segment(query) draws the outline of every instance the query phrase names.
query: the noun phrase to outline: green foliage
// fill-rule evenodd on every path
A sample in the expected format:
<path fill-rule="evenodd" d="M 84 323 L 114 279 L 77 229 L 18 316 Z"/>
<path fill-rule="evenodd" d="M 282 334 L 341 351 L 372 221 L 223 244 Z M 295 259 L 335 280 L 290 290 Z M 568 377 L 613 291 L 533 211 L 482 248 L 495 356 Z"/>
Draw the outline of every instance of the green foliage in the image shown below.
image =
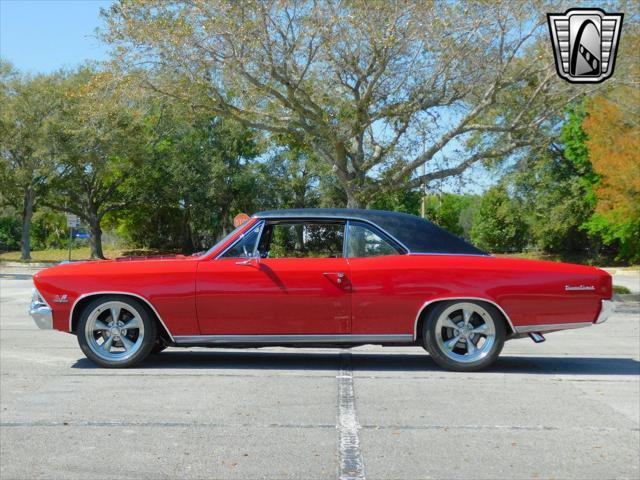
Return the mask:
<path fill-rule="evenodd" d="M 587 251 L 593 242 L 583 230 L 583 223 L 589 219 L 593 211 L 593 202 L 590 188 L 574 163 L 555 151 L 544 151 L 520 165 L 518 169 L 505 180 L 514 190 L 531 233 L 530 244 L 538 250 L 549 253 L 574 254 Z"/>
<path fill-rule="evenodd" d="M 149 146 L 154 140 L 154 121 L 147 102 L 128 86 L 128 79 L 119 77 L 110 72 L 97 71 L 90 67 L 84 67 L 66 76 L 63 86 L 65 100 L 52 122 L 50 138 L 55 152 L 57 163 L 56 175 L 51 182 L 51 189 L 47 204 L 52 208 L 73 213 L 89 226 L 91 234 L 92 258 L 103 258 L 101 239 L 103 217 L 109 213 L 127 206 L 134 199 L 126 195 L 126 185 L 136 175 L 149 153 Z"/>
<path fill-rule="evenodd" d="M 417 215 L 420 215 L 421 203 L 422 196 L 420 192 L 416 190 L 406 190 L 402 191 L 395 191 L 388 193 L 376 195 L 370 204 L 370 208 L 383 210 L 396 211 Z"/>
<path fill-rule="evenodd" d="M 526 244 L 527 234 L 527 226 L 523 218 L 521 209 L 515 200 L 511 199 L 505 186 L 499 185 L 488 190 L 483 196 L 474 216 L 474 222 L 471 232 L 471 237 L 477 246 L 492 252 L 501 253 L 522 250 Z"/>
<path fill-rule="evenodd" d="M 575 105 L 568 110 L 567 119 L 564 123 L 561 129 L 560 140 L 563 145 L 563 154 L 566 159 L 573 163 L 576 169 L 577 173 L 592 183 L 596 182 L 598 178 L 594 173 L 589 158 L 589 152 L 585 142 L 589 138 L 582 128 L 582 124 L 587 114 L 584 104 L 580 103 Z"/>
<path fill-rule="evenodd" d="M 631 292 L 627 287 L 619 285 L 613 285 L 613 293 L 618 294 L 630 294 Z"/>
<path fill-rule="evenodd" d="M 473 214 L 475 207 L 479 200 L 478 196 L 468 195 L 462 195 L 447 193 L 436 195 L 431 195 L 426 198 L 425 205 L 426 218 L 452 233 L 459 236 L 469 239 L 470 237 L 473 220 Z"/>
<path fill-rule="evenodd" d="M 613 249 L 616 260 L 631 263 L 636 263 L 640 261 L 640 218 L 615 218 L 613 222 L 610 216 L 605 216 L 599 213 L 595 213 L 584 225 L 584 228 L 590 235 L 599 237 L 606 246 L 613 247 Z"/>
<path fill-rule="evenodd" d="M 34 213 L 30 235 L 32 247 L 36 250 L 51 248 L 68 248 L 68 237 L 69 233 L 67 228 L 65 215 L 47 208 L 42 208 Z"/>
<path fill-rule="evenodd" d="M 162 119 L 156 127 L 163 139 L 153 146 L 148 159 L 124 187 L 127 197 L 136 198 L 136 208 L 119 211 L 108 219 L 108 224 L 116 227 L 122 237 L 137 245 L 190 252 L 208 247 L 231 228 L 233 216 L 241 212 L 253 213 L 268 196 L 263 174 L 255 160 L 260 151 L 253 132 L 231 121 L 223 121 L 210 115 L 193 115 L 184 111 L 180 105 L 162 104 Z"/>
<path fill-rule="evenodd" d="M 19 241 L 21 229 L 21 223 L 15 214 L 11 216 L 0 216 L 0 251 L 15 250 L 19 248 Z"/>

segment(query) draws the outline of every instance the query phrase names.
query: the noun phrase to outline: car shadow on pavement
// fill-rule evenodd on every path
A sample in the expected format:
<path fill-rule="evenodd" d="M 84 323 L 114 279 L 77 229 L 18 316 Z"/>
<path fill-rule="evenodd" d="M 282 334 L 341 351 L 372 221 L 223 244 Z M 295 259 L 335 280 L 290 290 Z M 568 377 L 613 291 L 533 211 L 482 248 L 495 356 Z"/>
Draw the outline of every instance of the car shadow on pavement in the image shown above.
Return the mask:
<path fill-rule="evenodd" d="M 279 352 L 257 351 L 179 351 L 169 349 L 157 355 L 152 355 L 141 364 L 139 368 L 152 369 L 269 370 L 338 370 L 340 366 L 340 352 L 315 352 L 293 351 Z M 483 371 L 487 373 L 527 374 L 609 375 L 640 375 L 640 362 L 630 358 L 600 357 L 532 357 L 503 356 L 499 358 L 494 365 Z M 356 372 L 422 372 L 445 371 L 434 363 L 428 354 L 380 353 L 368 353 L 352 351 L 351 367 Z M 85 358 L 81 358 L 72 367 L 86 369 L 101 368 Z"/>

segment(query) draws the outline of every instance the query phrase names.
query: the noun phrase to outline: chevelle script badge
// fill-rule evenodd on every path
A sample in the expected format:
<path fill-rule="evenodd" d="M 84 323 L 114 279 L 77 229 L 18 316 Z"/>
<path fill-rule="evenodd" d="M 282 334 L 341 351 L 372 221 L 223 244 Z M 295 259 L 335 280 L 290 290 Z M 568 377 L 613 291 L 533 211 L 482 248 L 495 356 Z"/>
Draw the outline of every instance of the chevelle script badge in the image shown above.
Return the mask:
<path fill-rule="evenodd" d="M 593 291 L 595 290 L 595 286 L 591 285 L 565 285 L 565 291 Z"/>

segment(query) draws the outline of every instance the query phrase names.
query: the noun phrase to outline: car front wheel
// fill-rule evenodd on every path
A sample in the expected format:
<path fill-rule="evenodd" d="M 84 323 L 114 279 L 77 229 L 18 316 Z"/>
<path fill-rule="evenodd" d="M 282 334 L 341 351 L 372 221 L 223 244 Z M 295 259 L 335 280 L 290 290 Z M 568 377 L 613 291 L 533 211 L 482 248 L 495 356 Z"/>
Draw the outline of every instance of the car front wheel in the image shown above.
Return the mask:
<path fill-rule="evenodd" d="M 142 303 L 129 297 L 112 295 L 98 298 L 88 304 L 81 314 L 77 330 L 78 343 L 87 358 L 104 367 L 117 368 L 130 367 L 147 357 L 156 343 L 156 325 Z"/>
<path fill-rule="evenodd" d="M 503 347 L 506 335 L 506 328 L 500 312 L 492 305 L 484 302 L 466 301 L 442 302 L 432 309 L 424 323 L 423 332 L 424 346 L 437 364 L 446 369 L 457 371 L 476 371 L 487 367 L 494 362 L 499 355 Z"/>

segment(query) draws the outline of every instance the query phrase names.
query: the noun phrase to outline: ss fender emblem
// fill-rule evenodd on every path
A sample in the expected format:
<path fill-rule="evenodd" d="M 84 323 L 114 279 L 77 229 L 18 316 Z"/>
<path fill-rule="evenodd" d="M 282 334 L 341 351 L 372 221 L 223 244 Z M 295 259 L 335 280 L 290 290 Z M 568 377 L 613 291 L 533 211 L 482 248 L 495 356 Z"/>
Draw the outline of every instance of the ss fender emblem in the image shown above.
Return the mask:
<path fill-rule="evenodd" d="M 53 302 L 56 303 L 66 303 L 69 301 L 68 296 L 67 294 L 63 294 L 61 295 L 55 295 L 53 298 Z"/>

